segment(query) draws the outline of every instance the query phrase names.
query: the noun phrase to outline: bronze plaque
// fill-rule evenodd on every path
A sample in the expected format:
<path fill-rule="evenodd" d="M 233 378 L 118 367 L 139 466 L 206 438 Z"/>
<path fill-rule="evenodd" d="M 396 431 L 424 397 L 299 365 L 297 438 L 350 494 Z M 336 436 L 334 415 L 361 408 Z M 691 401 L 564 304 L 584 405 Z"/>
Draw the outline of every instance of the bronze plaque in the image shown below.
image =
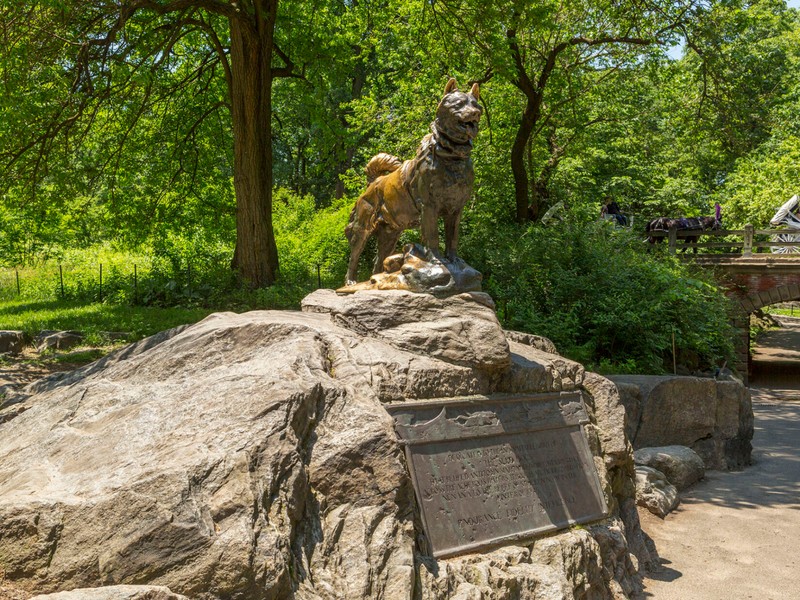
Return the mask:
<path fill-rule="evenodd" d="M 537 534 L 603 518 L 608 514 L 599 479 L 583 428 L 588 419 L 580 393 L 556 393 L 508 397 L 478 397 L 433 401 L 398 403 L 386 407 L 395 420 L 396 429 L 406 448 L 406 454 L 424 526 L 434 557 L 444 557 L 532 537 Z"/>

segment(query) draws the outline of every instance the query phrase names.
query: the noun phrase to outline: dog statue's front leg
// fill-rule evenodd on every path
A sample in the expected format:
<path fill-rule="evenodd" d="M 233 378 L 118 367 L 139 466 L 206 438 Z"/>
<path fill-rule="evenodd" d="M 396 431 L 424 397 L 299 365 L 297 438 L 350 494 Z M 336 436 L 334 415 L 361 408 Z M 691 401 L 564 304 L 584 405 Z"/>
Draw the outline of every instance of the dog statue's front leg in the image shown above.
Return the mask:
<path fill-rule="evenodd" d="M 386 226 L 376 228 L 377 244 L 377 252 L 373 270 L 373 274 L 383 272 L 385 259 L 392 254 L 395 249 L 402 230 L 391 229 Z"/>

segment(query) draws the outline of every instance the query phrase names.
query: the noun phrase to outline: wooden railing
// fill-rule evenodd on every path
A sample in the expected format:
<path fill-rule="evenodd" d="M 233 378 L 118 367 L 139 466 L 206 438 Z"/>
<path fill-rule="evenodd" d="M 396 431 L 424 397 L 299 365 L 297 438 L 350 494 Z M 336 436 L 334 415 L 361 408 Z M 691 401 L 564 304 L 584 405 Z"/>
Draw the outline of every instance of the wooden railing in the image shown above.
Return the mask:
<path fill-rule="evenodd" d="M 772 252 L 773 247 L 800 247 L 800 241 L 789 242 L 785 241 L 773 241 L 772 237 L 779 234 L 796 234 L 800 239 L 800 231 L 786 228 L 778 229 L 756 229 L 748 223 L 742 230 L 679 230 L 674 226 L 668 231 L 660 231 L 648 232 L 647 235 L 654 238 L 667 238 L 670 253 L 675 254 L 678 249 L 685 250 L 695 250 L 720 254 L 747 256 L 759 253 Z M 711 237 L 720 241 L 707 242 L 700 242 L 699 237 Z M 723 240 L 718 238 L 729 238 Z"/>

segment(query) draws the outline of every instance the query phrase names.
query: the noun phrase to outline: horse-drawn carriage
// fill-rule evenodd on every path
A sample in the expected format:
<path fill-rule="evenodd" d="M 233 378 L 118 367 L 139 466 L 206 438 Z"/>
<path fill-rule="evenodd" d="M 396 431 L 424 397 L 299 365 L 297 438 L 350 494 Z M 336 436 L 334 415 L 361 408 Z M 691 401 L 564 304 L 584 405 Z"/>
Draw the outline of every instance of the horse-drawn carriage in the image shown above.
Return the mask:
<path fill-rule="evenodd" d="M 771 227 L 777 227 L 781 225 L 785 225 L 790 229 L 785 233 L 781 232 L 773 235 L 771 239 L 774 242 L 800 242 L 800 219 L 795 211 L 800 199 L 797 195 L 793 195 L 787 202 L 780 207 L 770 221 Z M 771 252 L 778 254 L 783 254 L 796 253 L 800 252 L 800 246 L 789 245 L 791 246 L 771 246 Z M 792 233 L 796 231 L 799 233 Z"/>
<path fill-rule="evenodd" d="M 698 238 L 702 232 L 722 229 L 722 218 L 720 205 L 716 203 L 714 216 L 688 217 L 673 218 L 661 217 L 651 220 L 646 226 L 645 231 L 648 241 L 652 244 L 658 243 L 668 234 L 671 229 L 684 234 L 680 236 L 684 241 L 685 246 L 693 245 L 696 253 Z"/>
<path fill-rule="evenodd" d="M 722 220 L 720 207 L 717 203 L 714 217 L 701 217 L 672 219 L 663 217 L 650 221 L 646 227 L 646 234 L 650 243 L 657 243 L 666 237 L 671 228 L 684 234 L 678 233 L 686 245 L 696 244 L 699 235 L 705 231 L 722 229 Z M 774 228 L 786 225 L 786 230 L 771 232 L 771 242 L 775 245 L 769 245 L 772 253 L 779 254 L 789 254 L 800 253 L 800 196 L 794 195 L 780 207 L 770 221 L 770 226 Z M 766 247 L 766 243 L 757 247 Z"/>

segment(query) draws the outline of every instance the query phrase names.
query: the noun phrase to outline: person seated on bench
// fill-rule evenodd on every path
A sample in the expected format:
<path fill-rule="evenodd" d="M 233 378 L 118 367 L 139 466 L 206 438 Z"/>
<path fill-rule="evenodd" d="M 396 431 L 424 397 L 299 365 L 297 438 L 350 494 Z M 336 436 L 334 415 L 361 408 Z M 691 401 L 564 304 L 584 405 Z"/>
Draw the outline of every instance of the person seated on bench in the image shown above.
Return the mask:
<path fill-rule="evenodd" d="M 603 204 L 601 210 L 601 218 L 613 218 L 619 226 L 627 226 L 628 220 L 626 216 L 622 213 L 618 204 L 610 196 L 606 196 L 603 201 Z"/>

